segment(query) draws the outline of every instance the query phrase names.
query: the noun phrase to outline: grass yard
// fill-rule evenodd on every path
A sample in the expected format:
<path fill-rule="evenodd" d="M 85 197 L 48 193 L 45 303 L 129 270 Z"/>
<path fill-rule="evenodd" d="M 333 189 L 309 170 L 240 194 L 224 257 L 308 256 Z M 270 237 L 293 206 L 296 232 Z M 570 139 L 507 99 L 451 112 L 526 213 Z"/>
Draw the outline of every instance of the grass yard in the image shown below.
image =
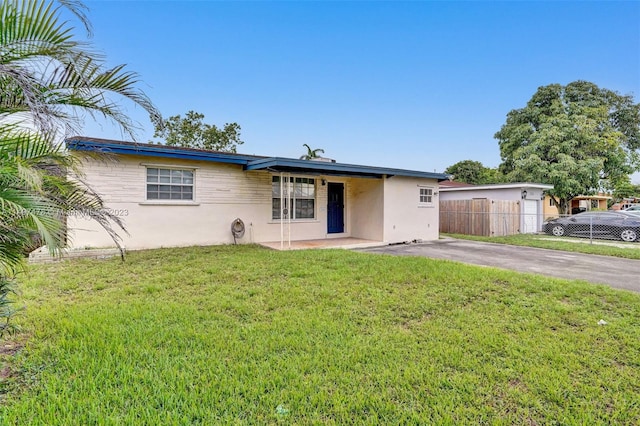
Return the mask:
<path fill-rule="evenodd" d="M 30 276 L 21 278 L 21 301 L 28 309 L 18 318 L 24 333 L 14 338 L 25 346 L 14 355 L 2 354 L 0 423 L 21 425 L 230 424 L 639 424 L 640 412 L 640 295 L 588 284 L 419 258 L 393 257 L 337 250 L 278 252 L 251 246 L 226 246 L 133 252 L 124 264 L 115 259 L 33 266 Z"/>
<path fill-rule="evenodd" d="M 442 235 L 460 239 L 524 246 L 582 253 L 610 256 L 640 260 L 640 242 L 634 242 L 628 243 L 617 241 L 596 239 L 592 244 L 588 238 L 569 237 L 559 238 L 547 235 L 539 234 L 519 234 L 507 236 L 490 237 L 456 234 L 442 234 Z"/>

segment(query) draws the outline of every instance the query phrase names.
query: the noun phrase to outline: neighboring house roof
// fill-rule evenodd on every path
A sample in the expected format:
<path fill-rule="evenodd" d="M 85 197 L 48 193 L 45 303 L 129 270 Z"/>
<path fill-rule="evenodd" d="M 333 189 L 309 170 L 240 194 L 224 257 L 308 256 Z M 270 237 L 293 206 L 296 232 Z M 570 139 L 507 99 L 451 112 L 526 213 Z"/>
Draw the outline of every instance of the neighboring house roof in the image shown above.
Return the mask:
<path fill-rule="evenodd" d="M 609 200 L 613 198 L 611 196 L 601 195 L 580 195 L 582 196 L 577 196 L 572 199 L 575 200 Z"/>
<path fill-rule="evenodd" d="M 97 151 L 125 155 L 136 155 L 236 164 L 242 165 L 245 170 L 266 170 L 274 172 L 284 172 L 379 178 L 384 177 L 398 176 L 434 179 L 439 181 L 448 180 L 449 175 L 445 174 L 410 170 L 319 161 L 295 159 L 278 157 L 269 157 L 220 152 L 189 148 L 99 139 L 79 136 L 68 138 L 66 142 L 68 149 L 79 151 Z"/>
<path fill-rule="evenodd" d="M 554 186 L 545 184 L 524 182 L 520 182 L 516 183 L 489 184 L 485 185 L 477 185 L 454 187 L 444 187 L 441 183 L 440 190 L 442 192 L 462 191 L 477 190 L 484 190 L 507 189 L 515 189 L 513 188 L 523 189 L 530 188 L 546 190 L 555 188 Z"/>
<path fill-rule="evenodd" d="M 446 180 L 448 181 L 443 181 L 439 183 L 440 188 L 453 188 L 462 187 L 475 186 L 475 185 L 463 182 L 461 182 Z"/>

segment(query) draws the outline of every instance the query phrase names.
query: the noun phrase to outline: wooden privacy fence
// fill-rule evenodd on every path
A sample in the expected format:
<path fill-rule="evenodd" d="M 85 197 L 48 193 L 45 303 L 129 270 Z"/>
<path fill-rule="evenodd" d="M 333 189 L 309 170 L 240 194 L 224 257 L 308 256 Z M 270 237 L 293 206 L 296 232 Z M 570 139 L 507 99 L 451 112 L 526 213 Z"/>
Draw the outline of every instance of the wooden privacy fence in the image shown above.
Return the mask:
<path fill-rule="evenodd" d="M 472 200 L 454 200 L 440 201 L 440 232 L 484 236 L 502 236 L 520 233 L 521 219 L 520 201 L 515 201 L 480 199 Z"/>

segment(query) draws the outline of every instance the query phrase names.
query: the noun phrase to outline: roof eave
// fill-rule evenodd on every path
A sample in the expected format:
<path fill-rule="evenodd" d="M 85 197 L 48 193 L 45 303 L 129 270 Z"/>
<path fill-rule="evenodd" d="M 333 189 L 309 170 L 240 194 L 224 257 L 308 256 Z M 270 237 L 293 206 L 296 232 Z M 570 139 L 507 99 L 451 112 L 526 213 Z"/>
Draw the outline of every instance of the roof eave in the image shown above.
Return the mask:
<path fill-rule="evenodd" d="M 106 140 L 77 136 L 66 139 L 67 148 L 71 150 L 80 151 L 103 152 L 112 154 L 145 156 L 196 161 L 203 161 L 243 165 L 244 170 L 264 170 L 274 172 L 289 172 L 293 173 L 372 178 L 377 178 L 397 176 L 410 177 L 443 181 L 449 179 L 449 175 L 440 173 L 433 173 L 400 169 L 329 162 L 304 160 L 278 157 L 265 157 L 183 148 L 170 146 Z"/>
<path fill-rule="evenodd" d="M 435 179 L 440 181 L 448 179 L 448 175 L 443 174 L 379 167 L 327 162 L 316 162 L 308 160 L 300 160 L 275 157 L 270 158 L 254 160 L 247 163 L 244 170 L 263 170 L 304 173 L 313 173 L 329 175 L 354 176 L 379 178 L 384 177 L 398 176 L 422 178 L 429 179 Z"/>
<path fill-rule="evenodd" d="M 134 155 L 180 159 L 195 161 L 213 161 L 217 162 L 244 165 L 249 161 L 255 159 L 255 157 L 221 153 L 217 152 L 195 151 L 182 151 L 161 145 L 139 144 L 124 144 L 103 142 L 95 143 L 91 141 L 78 138 L 71 138 L 66 140 L 67 148 L 72 150 L 79 151 L 104 152 L 105 153 L 127 155 Z"/>

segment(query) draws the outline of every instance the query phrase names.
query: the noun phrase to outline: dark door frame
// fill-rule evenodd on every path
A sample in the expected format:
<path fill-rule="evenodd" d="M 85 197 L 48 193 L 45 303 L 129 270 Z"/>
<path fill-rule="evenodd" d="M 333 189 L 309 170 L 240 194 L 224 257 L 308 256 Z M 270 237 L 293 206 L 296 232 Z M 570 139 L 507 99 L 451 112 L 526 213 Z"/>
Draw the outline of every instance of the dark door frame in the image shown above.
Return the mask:
<path fill-rule="evenodd" d="M 344 233 L 344 220 L 345 192 L 344 194 L 345 186 L 343 182 L 327 182 L 327 233 Z"/>

